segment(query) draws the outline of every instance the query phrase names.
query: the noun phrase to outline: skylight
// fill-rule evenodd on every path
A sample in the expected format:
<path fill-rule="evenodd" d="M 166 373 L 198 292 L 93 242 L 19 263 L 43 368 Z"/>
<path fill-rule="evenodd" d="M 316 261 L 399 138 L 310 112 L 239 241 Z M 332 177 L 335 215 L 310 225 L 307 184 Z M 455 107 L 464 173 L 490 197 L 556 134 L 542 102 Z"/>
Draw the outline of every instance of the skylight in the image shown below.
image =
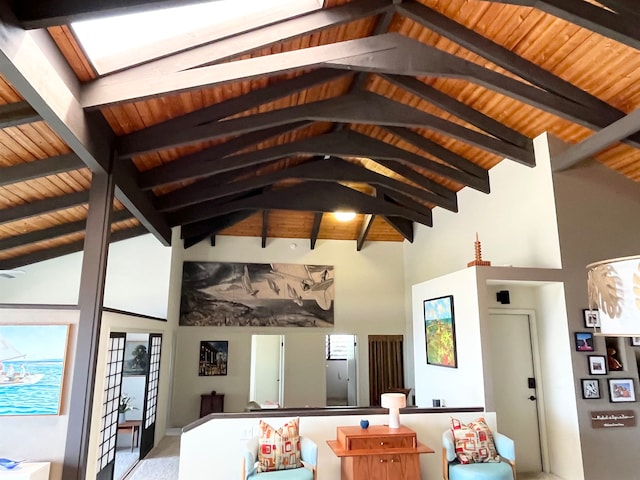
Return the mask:
<path fill-rule="evenodd" d="M 191 47 L 200 43 L 202 38 L 216 39 L 223 35 L 229 35 L 309 12 L 320 7 L 318 0 L 217 0 L 208 2 L 166 9 L 149 11 L 76 22 L 72 24 L 74 32 L 85 52 L 99 74 L 103 74 Z"/>

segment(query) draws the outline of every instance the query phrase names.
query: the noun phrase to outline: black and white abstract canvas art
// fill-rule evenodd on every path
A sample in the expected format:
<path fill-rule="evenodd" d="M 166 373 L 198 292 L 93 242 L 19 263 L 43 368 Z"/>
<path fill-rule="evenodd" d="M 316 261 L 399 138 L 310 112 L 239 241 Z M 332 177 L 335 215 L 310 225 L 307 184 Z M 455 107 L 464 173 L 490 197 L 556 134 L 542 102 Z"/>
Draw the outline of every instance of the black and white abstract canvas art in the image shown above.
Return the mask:
<path fill-rule="evenodd" d="M 267 326 L 290 327 L 334 327 L 334 267 L 325 265 L 235 263 L 217 262 L 184 262 L 183 269 L 180 320 L 180 326 Z"/>

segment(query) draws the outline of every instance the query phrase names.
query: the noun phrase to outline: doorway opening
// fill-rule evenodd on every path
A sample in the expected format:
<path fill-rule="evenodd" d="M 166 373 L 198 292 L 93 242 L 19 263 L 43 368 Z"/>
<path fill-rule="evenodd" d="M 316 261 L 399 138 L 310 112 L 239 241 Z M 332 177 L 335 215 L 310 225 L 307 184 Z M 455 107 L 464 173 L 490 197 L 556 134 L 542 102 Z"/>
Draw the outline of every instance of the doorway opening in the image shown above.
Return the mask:
<path fill-rule="evenodd" d="M 539 474 L 544 470 L 545 458 L 545 438 L 541 372 L 540 361 L 537 344 L 537 332 L 534 312 L 501 310 L 490 312 L 489 321 L 490 358 L 493 383 L 493 398 L 499 431 L 513 439 L 518 447 L 518 473 Z"/>
<path fill-rule="evenodd" d="M 325 345 L 326 359 L 326 406 L 357 406 L 356 348 L 357 348 L 355 335 L 341 334 L 326 335 Z"/>
<path fill-rule="evenodd" d="M 255 402 L 261 408 L 277 408 L 283 406 L 284 390 L 284 343 L 285 339 L 283 335 L 257 335 L 252 335 L 251 350 L 250 381 L 250 403 Z"/>
<path fill-rule="evenodd" d="M 381 395 L 387 392 L 404 390 L 403 335 L 369 335 L 368 339 L 369 347 L 369 398 L 370 406 L 379 406 L 381 401 Z M 409 393 L 404 391 L 405 395 Z"/>

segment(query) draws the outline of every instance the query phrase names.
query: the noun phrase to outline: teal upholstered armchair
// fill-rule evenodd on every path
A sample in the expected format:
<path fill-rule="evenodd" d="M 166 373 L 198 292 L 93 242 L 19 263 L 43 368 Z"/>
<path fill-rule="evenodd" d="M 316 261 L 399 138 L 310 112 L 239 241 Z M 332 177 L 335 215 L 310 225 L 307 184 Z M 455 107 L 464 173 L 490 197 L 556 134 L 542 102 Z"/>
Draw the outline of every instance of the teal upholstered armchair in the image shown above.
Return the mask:
<path fill-rule="evenodd" d="M 483 463 L 461 464 L 457 459 L 454 441 L 451 430 L 447 430 L 442 434 L 443 454 L 443 476 L 444 480 L 516 480 L 515 457 L 515 445 L 512 439 L 504 435 L 497 432 L 493 432 L 494 441 L 497 451 L 503 461 L 490 463 Z"/>
<path fill-rule="evenodd" d="M 258 447 L 258 436 L 252 438 L 247 442 L 242 463 L 242 480 L 317 480 L 317 463 L 318 449 L 317 444 L 308 438 L 300 436 L 301 458 L 304 466 L 300 468 L 257 473 Z"/>

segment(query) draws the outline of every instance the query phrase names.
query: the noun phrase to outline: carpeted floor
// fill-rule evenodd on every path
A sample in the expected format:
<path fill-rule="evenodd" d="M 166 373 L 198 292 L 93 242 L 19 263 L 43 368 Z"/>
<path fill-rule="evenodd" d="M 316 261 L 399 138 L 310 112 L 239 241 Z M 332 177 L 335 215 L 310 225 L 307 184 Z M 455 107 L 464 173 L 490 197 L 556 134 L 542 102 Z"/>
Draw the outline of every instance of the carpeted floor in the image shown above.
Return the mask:
<path fill-rule="evenodd" d="M 180 437 L 177 435 L 166 435 L 159 443 L 133 470 L 126 478 L 126 480 L 177 480 L 178 476 L 179 455 L 180 447 Z"/>
<path fill-rule="evenodd" d="M 140 450 L 136 449 L 131 453 L 129 446 L 125 448 L 121 448 L 116 450 L 116 457 L 114 471 L 114 479 L 117 480 L 121 479 L 124 474 L 136 463 L 139 457 L 139 451 Z"/>

